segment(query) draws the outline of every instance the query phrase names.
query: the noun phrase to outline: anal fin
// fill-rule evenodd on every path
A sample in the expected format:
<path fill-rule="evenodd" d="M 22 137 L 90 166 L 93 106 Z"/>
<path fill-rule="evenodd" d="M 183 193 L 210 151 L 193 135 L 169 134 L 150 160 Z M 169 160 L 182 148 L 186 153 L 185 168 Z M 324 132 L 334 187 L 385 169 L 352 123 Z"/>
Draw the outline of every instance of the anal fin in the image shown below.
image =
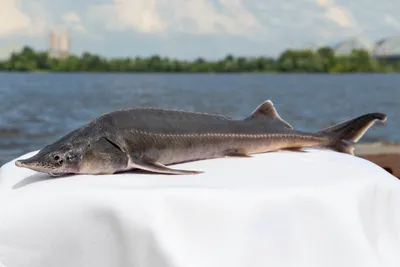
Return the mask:
<path fill-rule="evenodd" d="M 198 171 L 182 170 L 169 168 L 166 166 L 160 163 L 142 159 L 140 158 L 132 158 L 131 156 L 129 167 L 135 168 L 143 170 L 157 173 L 170 174 L 177 175 L 198 174 L 203 173 L 202 171 Z"/>

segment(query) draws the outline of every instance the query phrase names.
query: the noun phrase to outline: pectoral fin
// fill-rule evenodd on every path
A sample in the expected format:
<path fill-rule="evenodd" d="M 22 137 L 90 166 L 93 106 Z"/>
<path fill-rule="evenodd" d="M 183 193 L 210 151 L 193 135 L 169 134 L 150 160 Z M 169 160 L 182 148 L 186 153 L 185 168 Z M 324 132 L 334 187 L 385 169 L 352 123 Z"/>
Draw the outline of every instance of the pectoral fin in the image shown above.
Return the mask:
<path fill-rule="evenodd" d="M 172 174 L 176 175 L 193 174 L 199 174 L 204 172 L 198 171 L 193 171 L 185 170 L 173 169 L 169 168 L 162 164 L 157 162 L 154 162 L 148 159 L 146 159 L 135 157 L 131 157 L 130 164 L 128 165 L 132 168 L 135 168 L 143 170 L 157 173 Z"/>

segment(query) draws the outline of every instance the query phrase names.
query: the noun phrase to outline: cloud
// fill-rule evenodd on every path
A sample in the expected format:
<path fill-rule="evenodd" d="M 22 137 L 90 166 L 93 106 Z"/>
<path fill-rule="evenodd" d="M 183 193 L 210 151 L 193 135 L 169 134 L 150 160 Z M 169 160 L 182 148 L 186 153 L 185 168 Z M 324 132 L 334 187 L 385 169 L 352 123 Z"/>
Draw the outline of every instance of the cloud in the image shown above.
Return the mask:
<path fill-rule="evenodd" d="M 1 19 L 0 28 L 0 36 L 5 36 L 15 34 L 20 32 L 28 28 L 31 24 L 31 20 L 25 13 L 21 12 L 17 6 L 17 0 L 0 0 L 0 15 Z"/>
<path fill-rule="evenodd" d="M 384 23 L 388 26 L 393 28 L 398 29 L 400 28 L 400 24 L 399 20 L 396 19 L 392 16 L 387 14 L 387 15 L 384 16 Z"/>
<path fill-rule="evenodd" d="M 81 22 L 81 20 L 78 14 L 74 12 L 70 11 L 70 12 L 63 14 L 62 19 L 64 22 L 69 23 L 77 23 Z"/>
<path fill-rule="evenodd" d="M 327 9 L 327 10 L 325 14 L 326 17 L 334 22 L 339 26 L 345 28 L 353 27 L 356 26 L 356 23 L 349 11 L 342 7 L 338 6 L 332 6 Z"/>
<path fill-rule="evenodd" d="M 62 16 L 62 22 L 60 26 L 66 28 L 67 28 L 78 33 L 86 33 L 87 31 L 85 27 L 83 25 L 80 17 L 76 12 L 72 11 L 65 13 Z"/>
<path fill-rule="evenodd" d="M 132 28 L 141 33 L 149 33 L 160 32 L 164 30 L 165 26 L 158 14 L 156 7 L 156 0 L 139 0 L 135 1 L 123 0 L 116 0 L 111 4 L 95 5 L 91 7 L 89 12 L 91 16 L 105 24 L 106 30 L 121 31 Z"/>
<path fill-rule="evenodd" d="M 332 5 L 331 1 L 329 0 L 315 0 L 316 4 L 322 7 L 328 7 Z"/>
<path fill-rule="evenodd" d="M 43 35 L 48 24 L 48 20 L 49 16 L 42 2 L 26 2 L 19 5 L 20 1 L 14 0 L 0 0 L 0 17 L 2 18 L 0 26 L 0 36 L 25 36 L 32 37 L 39 36 Z"/>
<path fill-rule="evenodd" d="M 33 37 L 38 36 L 42 36 L 46 34 L 49 26 L 53 24 L 53 19 L 51 14 L 46 7 L 45 3 L 40 1 L 28 1 L 23 3 L 22 7 L 31 19 L 31 23 L 29 27 L 24 31 L 23 35 Z"/>
<path fill-rule="evenodd" d="M 95 5 L 90 8 L 90 13 L 91 17 L 100 22 L 105 26 L 107 30 L 124 30 L 131 29 L 141 33 L 181 33 L 199 35 L 219 35 L 242 36 L 254 36 L 256 32 L 261 33 L 266 33 L 266 26 L 262 25 L 258 20 L 245 6 L 243 0 L 222 0 L 216 1 L 204 0 L 115 0 L 112 4 Z"/>
<path fill-rule="evenodd" d="M 359 29 L 359 27 L 358 22 L 354 19 L 353 15 L 347 8 L 332 1 L 328 0 L 315 0 L 316 4 L 323 9 L 323 16 L 328 19 L 335 23 L 338 26 L 342 28 L 350 28 Z"/>
<path fill-rule="evenodd" d="M 0 37 L 11 36 L 40 37 L 45 35 L 50 28 L 68 28 L 73 31 L 79 33 L 86 33 L 86 29 L 82 24 L 81 20 L 78 14 L 73 11 L 67 12 L 58 17 L 58 19 L 54 19 L 50 11 L 48 11 L 46 3 L 42 1 L 23 1 L 19 6 L 20 1 L 14 0 L 0 0 L 0 16 L 2 19 L 0 25 Z"/>

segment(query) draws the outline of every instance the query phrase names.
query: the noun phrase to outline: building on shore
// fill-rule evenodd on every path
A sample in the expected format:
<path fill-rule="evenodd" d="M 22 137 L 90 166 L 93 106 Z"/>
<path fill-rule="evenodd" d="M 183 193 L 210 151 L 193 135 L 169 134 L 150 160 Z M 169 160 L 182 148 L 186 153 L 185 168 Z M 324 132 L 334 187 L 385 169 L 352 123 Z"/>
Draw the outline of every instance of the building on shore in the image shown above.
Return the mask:
<path fill-rule="evenodd" d="M 69 56 L 70 54 L 70 37 L 68 33 L 68 31 L 59 31 L 51 30 L 48 35 L 48 52 L 51 57 L 58 58 L 64 58 Z"/>

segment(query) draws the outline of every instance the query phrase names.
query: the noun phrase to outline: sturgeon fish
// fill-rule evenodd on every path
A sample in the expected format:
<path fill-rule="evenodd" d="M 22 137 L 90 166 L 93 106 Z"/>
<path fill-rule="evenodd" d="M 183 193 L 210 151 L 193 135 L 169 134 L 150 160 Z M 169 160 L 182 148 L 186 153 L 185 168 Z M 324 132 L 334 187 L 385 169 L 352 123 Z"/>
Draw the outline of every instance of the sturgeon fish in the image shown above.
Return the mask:
<path fill-rule="evenodd" d="M 353 155 L 354 145 L 377 120 L 386 121 L 387 115 L 380 113 L 369 113 L 340 123 L 313 133 L 297 131 L 287 122 L 281 118 L 271 101 L 267 100 L 261 104 L 246 118 L 238 120 L 219 115 L 173 110 L 168 110 L 152 108 L 137 108 L 115 111 L 104 114 L 43 148 L 35 155 L 29 158 L 15 161 L 16 166 L 28 168 L 38 172 L 43 172 L 55 176 L 66 174 L 111 174 L 138 169 L 157 173 L 170 174 L 197 174 L 203 171 L 174 169 L 166 166 L 174 164 L 198 160 L 217 158 L 228 156 L 248 157 L 252 154 L 262 153 L 288 149 L 293 150 L 300 150 L 307 147 L 324 148 Z"/>

